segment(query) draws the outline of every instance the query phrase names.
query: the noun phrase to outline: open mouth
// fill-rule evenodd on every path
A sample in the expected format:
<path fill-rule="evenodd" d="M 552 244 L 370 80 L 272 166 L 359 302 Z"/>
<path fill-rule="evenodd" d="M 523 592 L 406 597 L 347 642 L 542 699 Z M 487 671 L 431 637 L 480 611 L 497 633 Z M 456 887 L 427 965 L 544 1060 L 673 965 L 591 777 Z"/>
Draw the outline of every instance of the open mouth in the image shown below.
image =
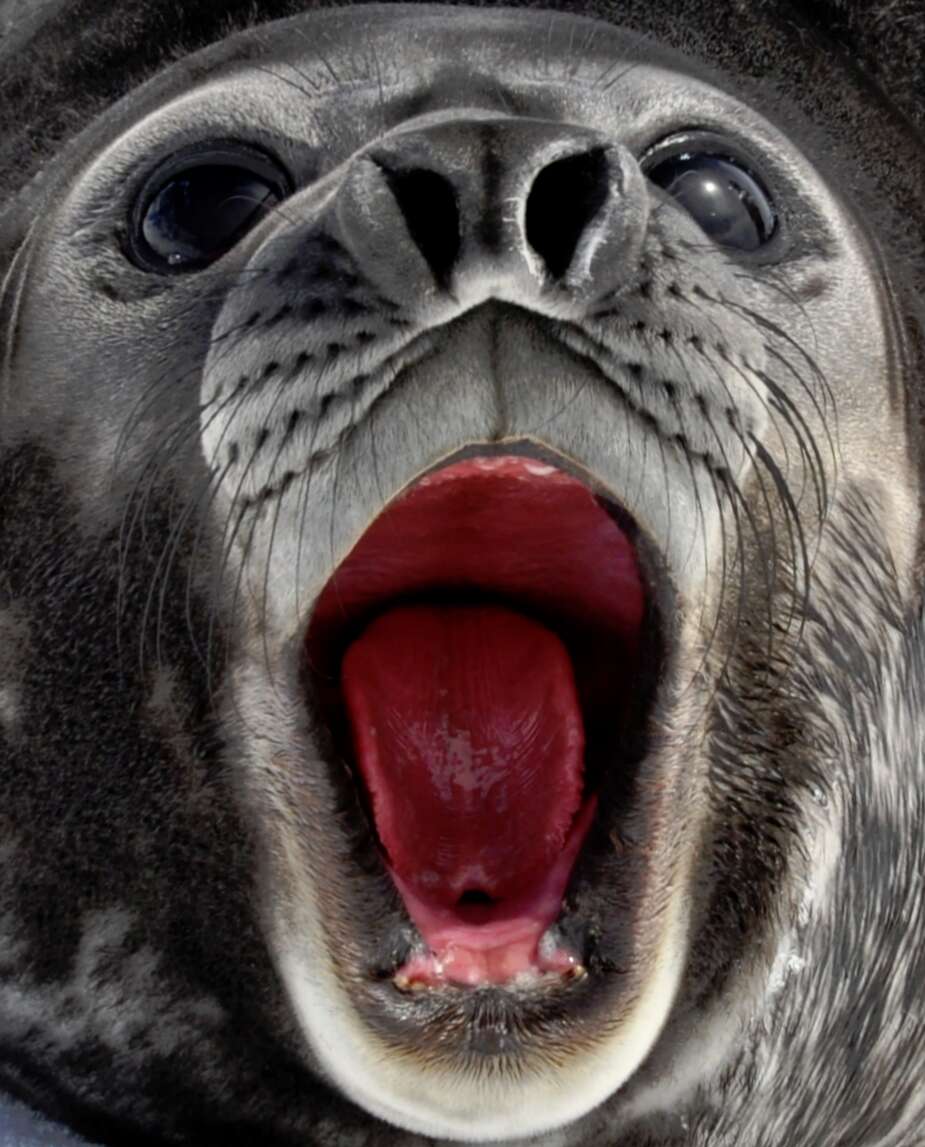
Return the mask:
<path fill-rule="evenodd" d="M 352 769 L 386 866 L 423 943 L 394 973 L 398 986 L 497 985 L 543 976 L 581 976 L 581 953 L 556 943 L 550 930 L 562 911 L 566 889 L 601 805 L 633 790 L 632 764 L 652 689 L 654 612 L 641 575 L 635 527 L 625 514 L 563 468 L 507 447 L 504 453 L 470 452 L 428 473 L 384 509 L 330 580 L 317 602 L 304 644 L 313 692 L 339 753 Z"/>

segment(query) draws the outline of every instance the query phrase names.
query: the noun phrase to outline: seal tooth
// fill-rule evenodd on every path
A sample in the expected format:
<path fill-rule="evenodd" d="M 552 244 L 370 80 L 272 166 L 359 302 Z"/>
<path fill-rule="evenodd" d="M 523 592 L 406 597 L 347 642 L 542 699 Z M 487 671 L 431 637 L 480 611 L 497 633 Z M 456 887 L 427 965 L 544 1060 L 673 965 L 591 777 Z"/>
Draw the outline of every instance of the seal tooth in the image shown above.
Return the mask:
<path fill-rule="evenodd" d="M 415 993 L 427 990 L 428 984 L 421 979 L 410 977 L 402 973 L 398 973 L 393 978 L 393 982 L 399 991 Z"/>

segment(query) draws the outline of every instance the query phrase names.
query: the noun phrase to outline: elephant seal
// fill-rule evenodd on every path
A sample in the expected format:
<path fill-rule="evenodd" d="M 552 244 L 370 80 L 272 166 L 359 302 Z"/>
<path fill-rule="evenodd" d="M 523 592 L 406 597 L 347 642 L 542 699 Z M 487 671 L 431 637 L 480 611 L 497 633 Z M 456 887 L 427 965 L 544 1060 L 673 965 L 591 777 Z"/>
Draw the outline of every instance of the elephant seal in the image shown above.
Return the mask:
<path fill-rule="evenodd" d="M 819 41 L 820 8 L 625 3 L 571 11 L 380 4 L 314 10 L 305 5 L 53 5 L 5 10 L 0 435 L 0 1086 L 17 1100 L 96 1143 L 392 1145 L 529 1140 L 552 1145 L 914 1144 L 919 1138 L 925 1041 L 920 398 L 923 359 L 922 142 L 914 89 L 881 65 L 882 85 L 836 46 L 863 26 L 860 8 L 838 9 L 835 40 Z"/>

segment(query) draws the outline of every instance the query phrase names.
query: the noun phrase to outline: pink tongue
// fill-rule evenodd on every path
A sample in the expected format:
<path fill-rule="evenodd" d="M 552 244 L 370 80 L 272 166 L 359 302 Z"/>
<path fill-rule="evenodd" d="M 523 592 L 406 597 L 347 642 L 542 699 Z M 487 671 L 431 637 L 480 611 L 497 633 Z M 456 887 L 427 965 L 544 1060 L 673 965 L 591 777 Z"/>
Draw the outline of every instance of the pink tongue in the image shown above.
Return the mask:
<path fill-rule="evenodd" d="M 549 629 L 509 609 L 496 606 L 446 606 L 412 605 L 393 608 L 373 622 L 348 650 L 343 661 L 342 682 L 359 763 L 371 799 L 378 832 L 398 878 L 434 908 L 450 908 L 482 900 L 504 900 L 530 891 L 559 858 L 581 803 L 584 733 L 570 659 L 561 641 Z"/>

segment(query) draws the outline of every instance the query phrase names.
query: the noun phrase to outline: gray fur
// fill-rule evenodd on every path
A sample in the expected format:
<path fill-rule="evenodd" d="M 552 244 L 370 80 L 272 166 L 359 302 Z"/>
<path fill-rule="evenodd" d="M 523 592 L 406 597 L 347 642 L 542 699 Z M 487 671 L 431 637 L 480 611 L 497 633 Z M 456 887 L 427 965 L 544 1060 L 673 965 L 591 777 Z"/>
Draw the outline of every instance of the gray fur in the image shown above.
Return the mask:
<path fill-rule="evenodd" d="M 127 62 L 121 91 L 74 91 L 75 124 L 56 111 L 80 67 L 66 50 L 30 91 L 24 60 L 48 61 L 50 37 L 85 7 L 49 7 L 12 31 L 8 106 L 24 110 L 7 138 L 0 229 L 0 958 L 0 1087 L 100 1144 L 248 1144 L 391 1147 L 538 1136 L 545 1147 L 911 1146 L 919 1141 L 925 1059 L 923 692 L 919 424 L 922 335 L 922 149 L 908 87 L 894 80 L 891 104 L 833 50 L 809 76 L 788 71 L 787 54 L 814 23 L 788 24 L 776 7 L 744 12 L 724 40 L 719 6 L 588 6 L 626 27 L 537 12 L 382 6 L 299 15 L 227 36 L 192 4 L 191 47 L 216 42 L 129 91 L 166 61 L 145 50 Z M 641 525 L 666 615 L 667 655 L 638 772 L 642 798 L 620 822 L 602 797 L 602 832 L 576 873 L 562 926 L 586 950 L 587 981 L 554 992 L 430 993 L 409 1001 L 374 970 L 392 967 L 415 940 L 299 674 L 301 637 L 313 599 L 384 504 L 427 468 L 469 444 L 511 441 L 593 476 Z M 278 153 L 298 190 L 214 267 L 188 276 L 144 273 L 125 258 L 123 232 L 135 190 L 160 158 L 197 139 L 238 137 Z M 724 254 L 640 176 L 638 153 L 669 131 L 703 122 L 732 133 L 770 179 L 783 214 L 780 238 L 756 259 Z M 538 170 L 594 147 L 607 157 L 607 199 L 554 283 L 519 210 Z M 462 244 L 448 270 L 415 241 L 385 169 L 435 170 L 454 188 Z M 144 14 L 98 15 L 105 50 L 145 33 Z M 850 43 L 856 12 L 837 32 Z"/>

